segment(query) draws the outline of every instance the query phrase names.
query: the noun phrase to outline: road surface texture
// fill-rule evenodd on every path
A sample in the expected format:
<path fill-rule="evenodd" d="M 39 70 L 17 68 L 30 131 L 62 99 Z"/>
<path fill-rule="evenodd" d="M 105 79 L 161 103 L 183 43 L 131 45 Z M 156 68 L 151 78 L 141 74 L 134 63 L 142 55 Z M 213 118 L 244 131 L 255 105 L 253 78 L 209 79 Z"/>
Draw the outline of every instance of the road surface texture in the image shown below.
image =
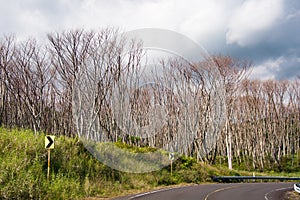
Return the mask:
<path fill-rule="evenodd" d="M 172 188 L 153 191 L 148 192 L 129 196 L 116 198 L 115 200 L 284 200 L 284 196 L 285 192 L 293 189 L 293 183 L 238 183 L 234 184 L 205 184 L 176 188 Z"/>

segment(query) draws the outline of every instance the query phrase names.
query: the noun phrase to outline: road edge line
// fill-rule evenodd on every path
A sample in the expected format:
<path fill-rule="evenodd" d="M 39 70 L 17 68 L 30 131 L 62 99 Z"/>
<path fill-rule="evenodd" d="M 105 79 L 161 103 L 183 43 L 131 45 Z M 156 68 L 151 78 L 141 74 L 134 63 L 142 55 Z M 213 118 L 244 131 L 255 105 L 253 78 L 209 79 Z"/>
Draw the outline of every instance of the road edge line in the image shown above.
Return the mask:
<path fill-rule="evenodd" d="M 208 200 L 208 197 L 212 195 L 221 191 L 222 191 L 235 188 L 240 187 L 240 185 L 238 186 L 233 186 L 222 188 L 220 188 L 211 192 L 207 194 L 204 200 Z"/>
<path fill-rule="evenodd" d="M 269 200 L 268 195 L 269 195 L 274 192 L 278 191 L 292 188 L 293 187 L 286 187 L 284 188 L 278 188 L 270 191 L 266 193 L 265 194 L 265 200 Z"/>
<path fill-rule="evenodd" d="M 179 189 L 191 186 L 192 185 L 188 185 L 188 186 L 175 187 L 167 188 L 160 189 L 147 192 L 139 194 L 133 196 L 128 198 L 128 200 L 130 200 L 144 196 L 153 194 L 155 193 L 167 191 L 175 189 Z"/>

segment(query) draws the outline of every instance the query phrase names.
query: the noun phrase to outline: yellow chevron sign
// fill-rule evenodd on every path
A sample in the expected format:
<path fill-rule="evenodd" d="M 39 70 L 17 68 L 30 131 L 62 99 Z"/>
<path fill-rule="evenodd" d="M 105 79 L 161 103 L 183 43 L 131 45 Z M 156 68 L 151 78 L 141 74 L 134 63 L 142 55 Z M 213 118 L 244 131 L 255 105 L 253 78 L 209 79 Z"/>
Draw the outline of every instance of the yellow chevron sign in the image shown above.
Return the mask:
<path fill-rule="evenodd" d="M 45 138 L 45 148 L 48 149 L 54 149 L 54 140 L 55 136 L 51 135 L 46 135 Z"/>

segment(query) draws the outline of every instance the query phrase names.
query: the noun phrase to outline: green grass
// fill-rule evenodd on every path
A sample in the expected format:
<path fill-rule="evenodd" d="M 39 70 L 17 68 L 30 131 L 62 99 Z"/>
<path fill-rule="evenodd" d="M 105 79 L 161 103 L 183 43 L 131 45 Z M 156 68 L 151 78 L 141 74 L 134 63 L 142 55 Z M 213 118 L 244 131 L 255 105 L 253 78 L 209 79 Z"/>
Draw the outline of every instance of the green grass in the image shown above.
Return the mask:
<path fill-rule="evenodd" d="M 110 197 L 118 195 L 122 195 L 134 192 L 152 189 L 156 187 L 178 184 L 212 182 L 212 176 L 225 175 L 252 175 L 252 172 L 242 171 L 230 171 L 223 167 L 211 166 L 207 164 L 196 162 L 195 158 L 181 157 L 173 164 L 173 174 L 171 178 L 170 174 L 170 165 L 158 171 L 149 173 L 137 174 L 127 173 L 114 170 L 106 166 L 93 157 L 84 147 L 83 143 L 77 138 L 55 137 L 55 149 L 51 150 L 51 163 L 50 180 L 47 182 L 47 151 L 44 147 L 44 138 L 45 134 L 41 133 L 34 135 L 33 131 L 28 130 L 0 128 L 0 199 L 83 199 L 87 197 Z M 155 149 L 146 147 L 140 148 L 129 146 L 121 143 L 117 143 L 117 147 L 127 149 L 133 152 L 144 152 L 155 151 Z M 299 176 L 299 173 L 295 173 L 294 176 Z"/>

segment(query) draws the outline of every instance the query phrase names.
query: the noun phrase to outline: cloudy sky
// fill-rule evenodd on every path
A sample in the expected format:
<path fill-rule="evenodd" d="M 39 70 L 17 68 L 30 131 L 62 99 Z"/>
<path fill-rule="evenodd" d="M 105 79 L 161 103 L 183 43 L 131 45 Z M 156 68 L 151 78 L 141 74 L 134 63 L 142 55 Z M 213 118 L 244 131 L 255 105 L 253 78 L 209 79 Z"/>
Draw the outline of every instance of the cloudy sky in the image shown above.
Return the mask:
<path fill-rule="evenodd" d="M 0 35 L 14 33 L 18 38 L 36 37 L 42 39 L 50 32 L 79 28 L 92 29 L 96 30 L 102 27 L 118 27 L 125 31 L 143 28 L 159 28 L 168 29 L 186 35 L 204 47 L 209 53 L 229 55 L 238 58 L 252 60 L 255 65 L 252 72 L 252 78 L 267 79 L 293 79 L 300 74 L 300 0 L 175 0 L 9 0 L 0 0 Z"/>

